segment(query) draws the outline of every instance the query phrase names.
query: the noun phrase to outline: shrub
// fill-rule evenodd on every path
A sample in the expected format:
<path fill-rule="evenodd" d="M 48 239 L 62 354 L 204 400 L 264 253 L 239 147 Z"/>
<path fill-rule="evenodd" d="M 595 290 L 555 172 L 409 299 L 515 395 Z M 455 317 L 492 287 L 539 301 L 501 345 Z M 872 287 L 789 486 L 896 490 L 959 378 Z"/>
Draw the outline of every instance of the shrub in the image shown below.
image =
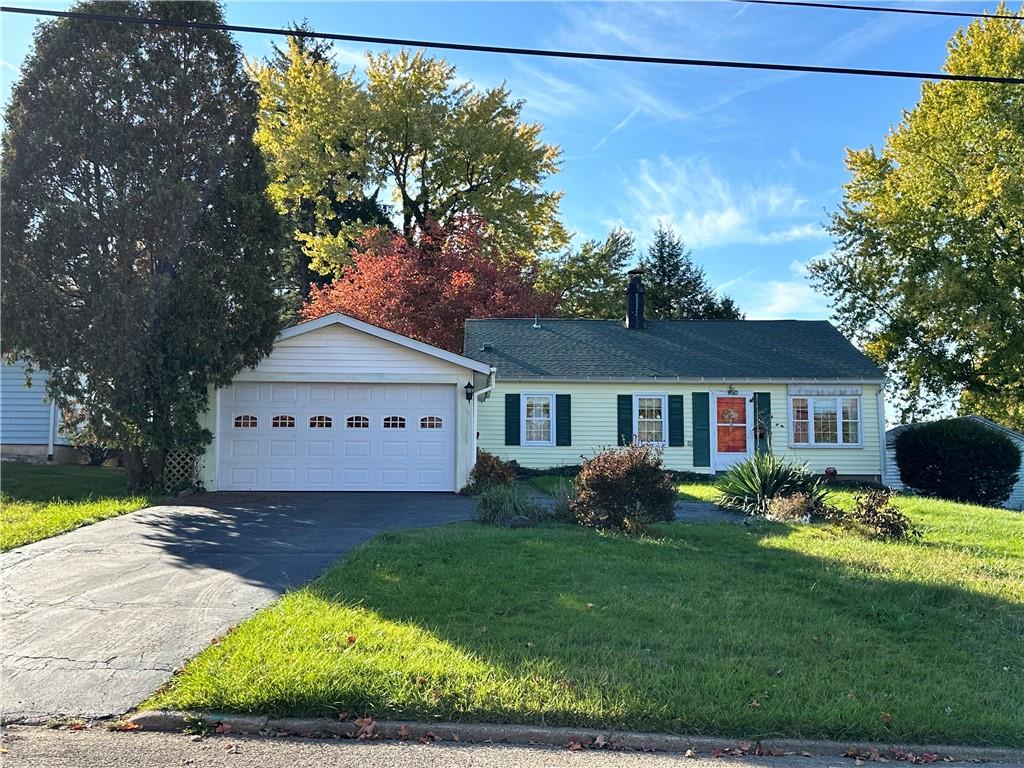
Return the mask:
<path fill-rule="evenodd" d="M 473 489 L 480 489 L 493 485 L 501 485 L 508 486 L 513 484 L 517 477 L 517 467 L 515 463 L 504 461 L 495 455 L 478 449 L 476 463 L 469 475 L 470 484 Z"/>
<path fill-rule="evenodd" d="M 519 523 L 529 523 L 540 517 L 543 511 L 535 504 L 515 485 L 492 484 L 482 487 L 476 496 L 476 516 L 478 521 L 488 524 L 509 526 Z"/>
<path fill-rule="evenodd" d="M 898 434 L 895 445 L 897 463 L 903 483 L 921 494 L 977 504 L 996 506 L 1006 501 L 1018 479 L 1021 457 L 1020 451 L 1012 440 L 1000 431 L 970 419 L 958 418 L 910 426 Z"/>
<path fill-rule="evenodd" d="M 801 494 L 805 496 L 807 505 L 815 513 L 824 507 L 827 489 L 823 481 L 809 470 L 806 465 L 787 462 L 772 453 L 758 453 L 743 462 L 732 467 L 715 481 L 715 485 L 722 495 L 721 505 L 745 511 L 750 514 L 767 515 L 773 499 Z"/>
<path fill-rule="evenodd" d="M 583 525 L 624 530 L 640 530 L 645 523 L 674 520 L 676 495 L 672 478 L 662 467 L 662 456 L 659 450 L 647 445 L 634 444 L 629 446 L 604 450 L 585 462 L 576 480 L 576 498 L 571 504 L 572 513 L 576 521 Z"/>
<path fill-rule="evenodd" d="M 909 518 L 892 504 L 893 492 L 883 489 L 873 489 L 856 495 L 854 509 L 844 517 L 846 521 L 865 531 L 871 538 L 888 541 L 902 540 L 912 536 L 920 536 L 920 532 L 914 528 Z"/>
<path fill-rule="evenodd" d="M 776 496 L 769 501 L 766 516 L 772 520 L 809 522 L 817 512 L 809 496 L 801 491 L 787 496 Z"/>

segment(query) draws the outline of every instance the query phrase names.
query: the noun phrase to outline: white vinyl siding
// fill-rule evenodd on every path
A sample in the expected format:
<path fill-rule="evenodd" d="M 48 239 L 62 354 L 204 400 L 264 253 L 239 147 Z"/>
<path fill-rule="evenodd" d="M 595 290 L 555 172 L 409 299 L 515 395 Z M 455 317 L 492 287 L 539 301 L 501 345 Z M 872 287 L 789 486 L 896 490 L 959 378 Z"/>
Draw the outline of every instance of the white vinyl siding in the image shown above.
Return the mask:
<path fill-rule="evenodd" d="M 432 375 L 460 375 L 462 385 L 469 380 L 465 368 L 347 327 L 334 325 L 277 342 L 271 355 L 265 358 L 253 369 L 243 371 L 235 380 L 265 380 L 292 377 L 305 381 L 330 380 L 384 380 L 381 376 L 414 376 L 420 379 Z"/>
<path fill-rule="evenodd" d="M 627 382 L 544 382 L 545 391 L 555 394 L 570 394 L 572 398 L 572 446 L 504 446 L 504 397 L 506 393 L 537 392 L 537 382 L 503 380 L 499 377 L 495 391 L 480 406 L 478 420 L 479 448 L 507 459 L 515 459 L 524 467 L 537 468 L 579 464 L 598 450 L 617 445 L 617 396 L 621 394 L 634 396 L 654 392 L 660 395 L 684 395 L 684 446 L 665 446 L 663 455 L 666 468 L 710 473 L 710 468 L 692 466 L 693 421 L 692 393 L 717 391 L 728 387 L 728 383 L 711 385 L 658 383 L 654 386 Z M 789 399 L 787 385 L 738 382 L 745 390 L 770 393 L 772 416 L 772 448 L 779 455 L 789 459 L 808 463 L 813 472 L 822 473 L 828 467 L 835 466 L 841 475 L 881 476 L 880 428 L 877 403 L 878 385 L 865 383 L 861 388 L 861 445 L 833 447 L 827 450 L 789 446 Z"/>

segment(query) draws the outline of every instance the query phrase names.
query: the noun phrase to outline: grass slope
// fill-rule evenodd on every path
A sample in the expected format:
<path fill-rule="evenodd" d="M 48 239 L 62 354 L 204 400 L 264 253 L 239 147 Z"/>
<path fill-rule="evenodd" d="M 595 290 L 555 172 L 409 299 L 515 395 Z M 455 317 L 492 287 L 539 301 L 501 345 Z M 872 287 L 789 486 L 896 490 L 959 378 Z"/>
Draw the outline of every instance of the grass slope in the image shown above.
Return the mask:
<path fill-rule="evenodd" d="M 510 531 L 471 524 L 382 535 L 308 586 L 280 599 L 197 657 L 148 706 L 299 715 L 370 714 L 378 717 L 535 723 L 745 736 L 767 735 L 1024 745 L 1024 520 L 1010 512 L 932 501 L 902 499 L 925 539 L 905 544 L 871 542 L 831 528 L 760 523 L 747 526 L 667 524 L 656 528 L 659 537 L 636 539 L 559 524 Z"/>
<path fill-rule="evenodd" d="M 0 464 L 0 551 L 5 551 L 111 517 L 141 509 L 150 501 L 144 497 L 127 495 L 124 471 L 119 470 L 75 465 L 40 465 L 6 462 Z"/>

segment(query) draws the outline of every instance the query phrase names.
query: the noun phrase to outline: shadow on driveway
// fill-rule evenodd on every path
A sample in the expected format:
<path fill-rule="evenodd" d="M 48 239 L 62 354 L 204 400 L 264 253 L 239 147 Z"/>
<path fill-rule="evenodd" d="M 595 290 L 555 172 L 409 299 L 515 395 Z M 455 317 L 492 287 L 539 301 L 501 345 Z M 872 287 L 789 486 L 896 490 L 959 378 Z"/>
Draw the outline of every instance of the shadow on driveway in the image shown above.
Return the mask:
<path fill-rule="evenodd" d="M 470 518 L 473 500 L 451 494 L 403 493 L 210 493 L 121 516 L 4 553 L 0 558 L 3 575 L 0 602 L 3 642 L 0 648 L 0 715 L 4 721 L 42 720 L 59 715 L 95 718 L 121 714 L 142 701 L 188 659 L 204 648 L 211 640 L 287 591 L 317 576 L 342 555 L 381 532 L 394 529 L 433 526 Z"/>

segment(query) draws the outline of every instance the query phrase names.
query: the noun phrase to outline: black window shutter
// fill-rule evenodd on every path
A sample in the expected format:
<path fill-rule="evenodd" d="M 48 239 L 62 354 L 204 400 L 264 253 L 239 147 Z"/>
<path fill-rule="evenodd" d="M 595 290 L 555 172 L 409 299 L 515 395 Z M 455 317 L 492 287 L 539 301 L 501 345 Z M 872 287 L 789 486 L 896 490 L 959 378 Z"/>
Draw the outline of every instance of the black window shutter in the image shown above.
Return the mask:
<path fill-rule="evenodd" d="M 514 446 L 518 446 L 521 444 L 520 433 L 520 394 L 516 393 L 507 393 L 505 396 L 505 445 Z"/>
<path fill-rule="evenodd" d="M 555 444 L 558 446 L 571 446 L 571 395 L 567 394 L 557 394 L 555 397 L 555 416 L 556 420 L 555 429 Z"/>
<path fill-rule="evenodd" d="M 756 392 L 754 396 L 754 404 L 756 431 L 755 435 L 756 439 L 755 444 L 757 453 L 767 453 L 770 449 L 771 425 L 771 394 L 764 392 Z"/>
<path fill-rule="evenodd" d="M 633 400 L 632 395 L 617 395 L 617 429 L 618 445 L 622 446 L 632 444 L 633 436 Z"/>
<path fill-rule="evenodd" d="M 692 396 L 693 463 L 694 467 L 710 467 L 710 413 L 709 392 L 695 392 Z"/>
<path fill-rule="evenodd" d="M 685 397 L 682 395 L 668 395 L 668 445 L 671 447 L 679 447 L 684 446 L 685 442 L 684 437 L 684 407 Z"/>

